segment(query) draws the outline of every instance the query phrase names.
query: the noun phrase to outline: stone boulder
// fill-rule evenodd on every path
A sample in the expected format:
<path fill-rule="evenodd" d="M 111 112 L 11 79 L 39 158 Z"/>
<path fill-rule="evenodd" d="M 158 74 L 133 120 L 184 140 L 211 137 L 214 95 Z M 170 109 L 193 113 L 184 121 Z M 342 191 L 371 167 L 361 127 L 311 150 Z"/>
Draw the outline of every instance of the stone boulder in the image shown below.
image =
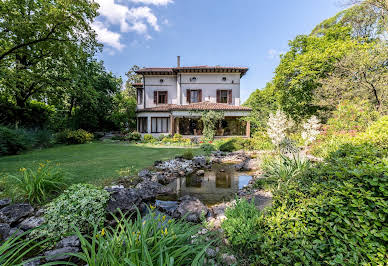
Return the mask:
<path fill-rule="evenodd" d="M 43 217 L 38 217 L 32 216 L 22 221 L 18 226 L 20 229 L 25 230 L 29 230 L 39 226 L 43 224 L 45 220 L 44 219 Z"/>
<path fill-rule="evenodd" d="M 57 249 L 61 248 L 70 247 L 80 247 L 80 242 L 79 238 L 75 235 L 67 237 L 66 237 L 62 239 L 62 240 L 57 243 L 56 247 Z"/>
<path fill-rule="evenodd" d="M 4 240 L 8 237 L 10 230 L 11 229 L 9 224 L 5 223 L 0 223 L 0 242 Z"/>
<path fill-rule="evenodd" d="M 164 186 L 157 182 L 155 182 L 148 180 L 144 180 L 143 182 L 139 183 L 136 187 L 137 192 L 140 196 L 142 201 L 147 201 L 145 202 L 154 201 L 156 197 L 156 196 L 162 194 L 166 194 L 170 192 L 170 189 Z"/>
<path fill-rule="evenodd" d="M 156 200 L 155 205 L 159 210 L 163 212 L 168 214 L 168 215 L 172 216 L 176 209 L 178 208 L 179 204 L 177 201 L 166 201 Z"/>
<path fill-rule="evenodd" d="M 32 214 L 34 210 L 32 206 L 30 204 L 26 204 L 22 203 L 23 204 L 15 204 L 9 205 L 0 209 L 0 223 L 6 223 L 11 224 L 18 221 L 19 220 L 24 217 L 28 216 Z"/>
<path fill-rule="evenodd" d="M 141 170 L 138 174 L 139 177 L 143 179 L 148 179 L 152 177 L 152 173 L 151 171 L 147 169 L 142 169 L 144 170 Z"/>
<path fill-rule="evenodd" d="M 139 190 L 128 188 L 107 188 L 109 189 L 105 189 L 110 193 L 110 198 L 107 204 L 106 211 L 109 213 L 118 213 L 118 209 L 120 209 L 123 213 L 134 212 L 140 205 L 142 201 L 142 198 L 138 191 Z"/>
<path fill-rule="evenodd" d="M 206 168 L 207 166 L 207 161 L 205 156 L 197 156 L 193 158 L 192 163 L 195 168 Z"/>
<path fill-rule="evenodd" d="M 3 199 L 1 199 L 0 202 L 0 208 L 4 207 L 10 204 L 11 203 L 11 199 L 7 198 Z"/>
<path fill-rule="evenodd" d="M 77 247 L 65 247 L 57 249 L 56 249 L 45 252 L 44 254 L 46 261 L 50 262 L 51 261 L 67 260 L 68 259 L 72 256 L 71 255 L 66 253 L 76 253 L 80 251 L 81 250 Z"/>
<path fill-rule="evenodd" d="M 187 195 L 186 196 L 179 198 L 180 202 L 176 210 L 174 211 L 172 216 L 175 218 L 181 218 L 185 216 L 185 218 L 188 222 L 192 222 L 197 223 L 201 222 L 201 218 L 207 216 L 209 211 L 208 209 L 198 198 Z"/>

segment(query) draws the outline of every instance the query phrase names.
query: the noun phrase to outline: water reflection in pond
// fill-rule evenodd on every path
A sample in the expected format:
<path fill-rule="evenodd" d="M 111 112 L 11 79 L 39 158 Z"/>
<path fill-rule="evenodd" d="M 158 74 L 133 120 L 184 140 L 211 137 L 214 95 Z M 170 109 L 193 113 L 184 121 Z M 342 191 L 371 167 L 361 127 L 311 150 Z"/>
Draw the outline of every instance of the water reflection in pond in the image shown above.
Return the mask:
<path fill-rule="evenodd" d="M 161 200 L 175 200 L 182 196 L 189 195 L 197 197 L 205 204 L 210 205 L 233 199 L 238 190 L 248 184 L 252 177 L 250 175 L 235 171 L 233 165 L 225 164 L 214 164 L 211 171 L 207 171 L 203 177 L 197 176 L 194 175 L 177 179 L 169 185 L 174 189 L 175 195 L 167 197 L 159 198 Z"/>

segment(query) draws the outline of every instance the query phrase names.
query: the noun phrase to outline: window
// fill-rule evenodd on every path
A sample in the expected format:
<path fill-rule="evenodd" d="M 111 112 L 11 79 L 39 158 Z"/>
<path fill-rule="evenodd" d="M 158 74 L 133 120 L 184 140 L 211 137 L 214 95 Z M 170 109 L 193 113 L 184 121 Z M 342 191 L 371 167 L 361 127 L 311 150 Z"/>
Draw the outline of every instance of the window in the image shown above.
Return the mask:
<path fill-rule="evenodd" d="M 217 103 L 225 103 L 232 104 L 232 90 L 217 90 Z"/>
<path fill-rule="evenodd" d="M 139 105 L 143 104 L 143 89 L 137 89 L 137 104 Z"/>
<path fill-rule="evenodd" d="M 154 133 L 168 133 L 169 131 L 169 118 L 167 117 L 152 117 L 151 120 L 151 132 Z"/>
<path fill-rule="evenodd" d="M 168 102 L 168 92 L 166 91 L 154 91 L 154 103 L 157 104 L 167 104 Z"/>
<path fill-rule="evenodd" d="M 187 90 L 187 103 L 195 103 L 202 102 L 202 90 Z"/>
<path fill-rule="evenodd" d="M 138 131 L 141 133 L 148 133 L 147 124 L 148 120 L 147 122 L 147 117 L 139 117 L 138 120 Z"/>

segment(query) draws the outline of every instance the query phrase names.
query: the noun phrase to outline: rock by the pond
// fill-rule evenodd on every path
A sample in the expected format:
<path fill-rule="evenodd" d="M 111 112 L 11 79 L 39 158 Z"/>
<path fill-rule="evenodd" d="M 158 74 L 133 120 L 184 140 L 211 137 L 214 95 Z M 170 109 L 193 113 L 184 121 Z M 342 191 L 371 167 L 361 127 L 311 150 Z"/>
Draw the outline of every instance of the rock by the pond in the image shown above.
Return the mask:
<path fill-rule="evenodd" d="M 0 241 L 2 241 L 6 239 L 8 237 L 10 230 L 11 229 L 9 224 L 4 223 L 0 223 Z"/>
<path fill-rule="evenodd" d="M 18 236 L 22 234 L 23 233 L 25 232 L 21 229 L 19 228 L 14 227 L 16 228 L 11 228 L 9 232 L 9 236 L 14 236 L 12 235 L 17 236 Z"/>
<path fill-rule="evenodd" d="M 205 172 L 204 170 L 198 170 L 196 173 L 197 174 L 195 175 L 202 176 L 206 173 Z"/>
<path fill-rule="evenodd" d="M 147 169 L 142 169 L 144 170 L 141 170 L 138 174 L 139 177 L 144 179 L 147 178 L 151 178 L 152 174 L 152 172 L 151 171 Z"/>
<path fill-rule="evenodd" d="M 71 257 L 71 255 L 65 253 L 75 253 L 79 252 L 79 248 L 77 247 L 64 247 L 62 248 L 56 249 L 45 252 L 44 254 L 46 261 L 52 261 L 63 260 L 67 259 Z"/>
<path fill-rule="evenodd" d="M 204 156 L 197 156 L 195 157 L 194 157 L 192 161 L 193 161 L 193 163 L 194 167 L 199 168 L 204 168 L 207 164 L 206 157 Z"/>
<path fill-rule="evenodd" d="M 5 199 L 1 199 L 0 202 L 0 208 L 4 207 L 10 204 L 11 203 L 11 199 L 7 198 L 3 198 Z"/>
<path fill-rule="evenodd" d="M 28 262 L 23 263 L 23 266 L 37 266 L 41 265 L 41 261 L 38 257 L 37 259 L 34 259 L 28 260 Z"/>
<path fill-rule="evenodd" d="M 161 194 L 165 194 L 169 192 L 169 189 L 159 183 L 148 180 L 144 180 L 144 181 L 136 185 L 136 189 L 138 193 L 143 201 L 153 201 L 156 197 L 157 195 Z"/>
<path fill-rule="evenodd" d="M 9 205 L 0 209 L 0 222 L 2 223 L 6 223 L 10 224 L 15 222 L 24 217 L 28 216 L 32 214 L 34 210 L 32 206 L 30 204 L 26 204 L 22 203 L 23 204 L 15 204 Z"/>
<path fill-rule="evenodd" d="M 78 247 L 80 246 L 80 242 L 78 237 L 74 235 L 72 236 L 66 237 L 62 239 L 62 240 L 57 243 L 56 248 L 74 247 Z"/>
<path fill-rule="evenodd" d="M 168 215 L 172 216 L 174 212 L 178 207 L 179 203 L 176 201 L 166 201 L 156 200 L 155 205 L 159 210 L 163 212 L 168 214 Z"/>
<path fill-rule="evenodd" d="M 107 204 L 106 211 L 109 213 L 117 213 L 119 208 L 124 214 L 126 213 L 135 211 L 137 207 L 139 207 L 142 200 L 142 199 L 137 190 L 136 189 L 126 188 L 116 188 L 114 189 L 108 188 L 107 191 L 110 192 L 110 198 Z"/>
<path fill-rule="evenodd" d="M 35 216 L 43 216 L 45 212 L 45 209 L 43 208 L 38 209 L 35 213 Z"/>
<path fill-rule="evenodd" d="M 32 216 L 22 221 L 18 226 L 20 229 L 25 230 L 29 230 L 39 226 L 43 224 L 45 220 L 44 219 L 43 217 L 38 217 Z"/>
<path fill-rule="evenodd" d="M 208 209 L 198 198 L 187 195 L 181 198 L 180 197 L 180 202 L 177 209 L 174 211 L 173 216 L 175 218 L 180 218 L 185 216 L 186 214 L 186 220 L 190 222 L 196 222 L 196 223 L 200 222 L 202 217 L 206 217 L 208 213 Z"/>
<path fill-rule="evenodd" d="M 235 257 L 233 256 L 235 255 L 222 254 L 221 259 L 222 257 L 222 259 L 225 263 L 227 265 L 232 265 L 236 263 L 237 261 Z"/>
<path fill-rule="evenodd" d="M 207 257 L 212 258 L 216 257 L 217 253 L 214 249 L 210 248 L 207 248 L 205 252 Z"/>

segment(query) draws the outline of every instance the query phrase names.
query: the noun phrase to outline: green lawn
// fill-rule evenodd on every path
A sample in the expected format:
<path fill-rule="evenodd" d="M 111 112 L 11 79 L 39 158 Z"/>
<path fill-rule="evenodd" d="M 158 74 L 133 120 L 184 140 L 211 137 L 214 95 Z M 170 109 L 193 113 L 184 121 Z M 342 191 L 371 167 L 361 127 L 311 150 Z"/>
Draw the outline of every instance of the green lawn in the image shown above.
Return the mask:
<path fill-rule="evenodd" d="M 184 152 L 187 149 L 177 148 L 171 148 L 141 145 L 96 142 L 88 144 L 61 146 L 40 150 L 34 150 L 20 155 L 0 157 L 0 176 L 4 176 L 10 174 L 17 174 L 20 168 L 37 168 L 39 163 L 48 160 L 54 163 L 59 163 L 61 168 L 65 171 L 71 183 L 76 183 L 83 182 L 100 184 L 107 180 L 118 177 L 118 170 L 133 166 L 137 170 L 147 167 L 152 166 L 155 160 L 166 160 Z"/>

